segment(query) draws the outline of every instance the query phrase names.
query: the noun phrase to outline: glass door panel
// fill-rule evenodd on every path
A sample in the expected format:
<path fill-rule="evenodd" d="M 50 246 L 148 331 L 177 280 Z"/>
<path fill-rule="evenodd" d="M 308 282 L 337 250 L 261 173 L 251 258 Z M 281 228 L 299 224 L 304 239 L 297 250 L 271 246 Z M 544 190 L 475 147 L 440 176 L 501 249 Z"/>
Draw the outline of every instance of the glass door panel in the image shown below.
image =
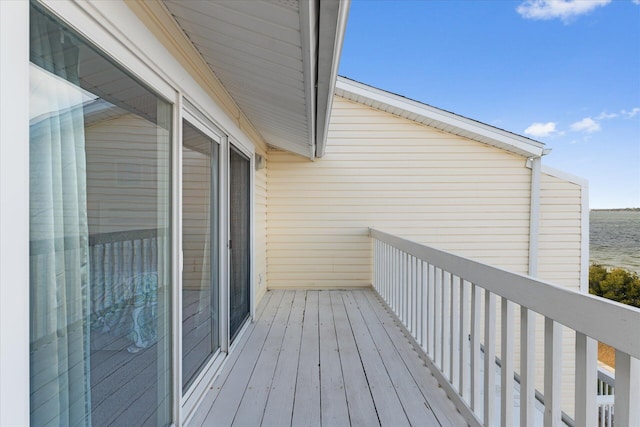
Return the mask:
<path fill-rule="evenodd" d="M 182 386 L 184 393 L 219 347 L 218 286 L 218 175 L 218 144 L 184 120 L 183 124 L 182 225 L 183 261 L 182 284 Z"/>
<path fill-rule="evenodd" d="M 229 163 L 230 173 L 230 227 L 229 231 L 230 243 L 229 323 L 230 337 L 232 342 L 250 313 L 250 163 L 249 158 L 231 146 Z"/>
<path fill-rule="evenodd" d="M 32 425 L 162 426 L 171 424 L 171 381 L 170 160 L 172 106 L 72 31 L 32 3 L 30 21 L 30 310 L 30 416 Z"/>

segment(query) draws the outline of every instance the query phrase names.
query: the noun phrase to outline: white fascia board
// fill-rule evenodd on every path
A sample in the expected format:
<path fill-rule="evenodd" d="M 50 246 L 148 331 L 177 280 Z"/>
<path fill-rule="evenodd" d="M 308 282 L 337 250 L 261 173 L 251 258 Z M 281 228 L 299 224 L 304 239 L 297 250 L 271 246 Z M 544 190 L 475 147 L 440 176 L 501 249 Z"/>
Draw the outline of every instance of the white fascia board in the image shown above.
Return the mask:
<path fill-rule="evenodd" d="M 304 82 L 306 117 L 308 125 L 307 128 L 307 140 L 312 148 L 309 155 L 313 161 L 315 155 L 316 121 L 316 94 L 315 87 L 317 79 L 317 57 L 314 53 L 317 40 L 317 21 L 318 17 L 317 0 L 300 0 L 299 5 L 300 35 L 301 37 L 303 71 Z"/>
<path fill-rule="evenodd" d="M 318 60 L 317 93 L 315 156 L 320 158 L 324 155 L 329 124 L 339 64 L 350 5 L 350 0 L 320 1 L 318 35 Z"/>
<path fill-rule="evenodd" d="M 588 188 L 588 180 L 586 179 L 549 166 L 543 164 L 541 170 L 544 174 L 558 178 L 563 180 L 580 186 L 584 188 Z"/>
<path fill-rule="evenodd" d="M 485 138 L 495 141 L 497 147 L 507 150 L 499 145 L 507 145 L 514 152 L 527 157 L 539 157 L 548 153 L 549 149 L 541 143 L 465 117 L 461 116 L 406 98 L 357 82 L 338 77 L 336 88 L 348 93 L 370 99 L 388 106 L 402 110 L 408 114 L 413 114 L 423 118 L 439 122 L 444 126 L 451 126 L 459 130 L 473 134 L 480 138 Z M 487 141 L 478 141 L 483 143 Z"/>

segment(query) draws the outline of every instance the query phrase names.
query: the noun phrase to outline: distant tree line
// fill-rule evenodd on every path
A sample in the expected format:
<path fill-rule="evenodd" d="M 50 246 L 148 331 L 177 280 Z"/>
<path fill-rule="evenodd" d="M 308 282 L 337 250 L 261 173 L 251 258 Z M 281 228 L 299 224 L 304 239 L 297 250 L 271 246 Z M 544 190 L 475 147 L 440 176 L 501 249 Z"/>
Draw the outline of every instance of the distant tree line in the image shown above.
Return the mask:
<path fill-rule="evenodd" d="M 637 273 L 630 272 L 621 268 L 614 268 L 610 270 L 598 264 L 592 264 L 589 270 L 589 290 L 591 294 L 610 299 L 625 304 L 640 308 L 640 278 Z"/>

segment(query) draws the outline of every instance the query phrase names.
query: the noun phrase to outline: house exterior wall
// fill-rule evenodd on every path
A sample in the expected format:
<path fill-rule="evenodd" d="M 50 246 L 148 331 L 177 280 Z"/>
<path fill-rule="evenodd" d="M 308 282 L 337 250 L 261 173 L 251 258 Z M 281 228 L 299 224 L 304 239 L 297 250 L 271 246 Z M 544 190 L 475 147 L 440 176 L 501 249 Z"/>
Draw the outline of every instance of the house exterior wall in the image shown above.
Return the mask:
<path fill-rule="evenodd" d="M 543 167 L 541 175 L 539 240 L 538 261 L 538 275 L 541 279 L 578 291 L 588 288 L 588 224 L 588 207 L 586 202 L 587 194 L 586 182 L 577 181 L 550 168 Z M 562 406 L 564 411 L 573 417 L 575 380 L 575 333 L 563 327 L 562 354 Z M 544 364 L 540 356 L 536 365 L 538 390 L 543 390 Z M 544 324 L 540 319 L 536 339 L 537 348 L 544 348 Z"/>
<path fill-rule="evenodd" d="M 577 291 L 581 290 L 583 255 L 588 258 L 588 254 L 583 254 L 583 226 L 584 226 L 582 201 L 584 196 L 582 186 L 542 171 L 541 179 L 540 222 L 539 245 L 539 277 L 545 280 L 562 285 Z"/>
<path fill-rule="evenodd" d="M 172 180 L 172 241 L 179 242 L 180 205 L 179 178 L 181 121 L 186 101 L 248 154 L 260 153 L 266 156 L 266 146 L 226 93 L 211 88 L 216 76 L 206 76 L 202 69 L 194 70 L 192 62 L 182 60 L 149 29 L 124 2 L 68 2 L 42 0 L 44 7 L 70 26 L 114 61 L 124 65 L 129 72 L 172 105 L 172 123 L 171 174 L 163 178 Z M 26 284 L 29 280 L 29 163 L 28 159 L 29 121 L 29 2 L 1 2 L 2 54 L 1 58 L 2 74 L 12 78 L 8 87 L 2 80 L 2 92 L 13 96 L 2 100 L 2 173 L 0 181 L 2 192 L 2 241 L 0 261 L 3 285 L 9 282 Z M 2 362 L 0 372 L 3 379 L 0 425 L 25 425 L 29 423 L 29 286 L 10 287 L 2 286 Z M 255 173 L 253 195 L 255 209 L 253 230 L 254 234 L 253 277 L 261 282 L 254 285 L 258 303 L 266 288 L 266 169 Z M 90 216 L 98 211 L 92 203 L 110 203 L 118 215 L 131 200 L 109 197 L 108 186 L 129 186 L 136 176 L 149 174 L 144 169 L 145 159 L 138 158 L 126 165 L 121 177 L 123 182 L 102 181 L 99 175 L 86 177 L 93 194 L 98 187 L 104 187 L 105 198 L 88 200 L 91 226 L 103 232 L 109 232 L 109 218 Z M 118 141 L 102 139 L 101 131 L 109 124 L 104 121 L 87 130 L 88 150 L 96 162 L 108 155 L 97 146 L 111 144 L 110 149 L 118 150 Z M 185 407 L 181 409 L 179 367 L 175 362 L 181 358 L 175 339 L 172 357 L 174 361 L 174 400 L 172 404 L 175 417 L 186 416 L 191 408 Z M 131 118 L 121 118 L 122 125 L 130 130 L 125 142 L 130 145 L 137 132 L 143 134 L 151 130 L 143 123 Z M 172 282 L 175 289 L 179 288 L 179 246 L 173 243 L 171 256 Z M 144 183 L 125 197 L 135 199 L 135 203 L 145 203 Z M 125 218 L 132 229 L 142 228 L 146 225 L 132 214 Z M 172 309 L 173 331 L 177 333 L 180 319 L 177 303 Z M 227 182 L 225 175 L 227 168 L 221 167 L 222 188 Z M 9 332 L 4 326 L 21 319 L 16 326 Z M 221 149 L 226 152 L 229 143 L 225 137 Z M 3 144 L 11 139 L 20 144 Z M 99 168 L 93 163 L 91 170 L 95 172 Z M 221 197 L 228 196 L 223 187 Z M 179 292 L 174 292 L 176 302 Z"/>
<path fill-rule="evenodd" d="M 268 280 L 267 257 L 267 175 L 268 161 L 266 151 L 262 151 L 266 166 L 262 169 L 255 172 L 254 183 L 254 266 L 255 270 L 254 275 L 255 296 L 257 303 L 261 300 L 267 289 Z"/>
<path fill-rule="evenodd" d="M 367 228 L 373 227 L 429 245 L 521 273 L 527 273 L 528 257 L 531 170 L 525 167 L 526 159 L 493 147 L 449 134 L 337 97 L 334 101 L 325 157 L 313 162 L 282 151 L 269 151 L 268 257 L 269 287 L 346 287 L 371 285 L 371 249 Z"/>

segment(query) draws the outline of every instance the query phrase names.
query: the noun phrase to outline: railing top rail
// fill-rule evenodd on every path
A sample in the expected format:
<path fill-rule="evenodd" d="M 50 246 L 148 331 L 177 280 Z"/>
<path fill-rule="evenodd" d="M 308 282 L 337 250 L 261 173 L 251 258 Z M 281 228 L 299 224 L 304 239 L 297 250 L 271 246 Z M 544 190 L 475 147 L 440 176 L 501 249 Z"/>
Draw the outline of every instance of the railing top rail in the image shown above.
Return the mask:
<path fill-rule="evenodd" d="M 635 358 L 640 359 L 640 309 L 575 291 L 525 275 L 511 272 L 421 244 L 375 229 L 370 229 L 370 236 L 431 264 L 465 280 L 480 286 L 489 291 L 554 320 L 576 331 L 617 348 Z"/>

